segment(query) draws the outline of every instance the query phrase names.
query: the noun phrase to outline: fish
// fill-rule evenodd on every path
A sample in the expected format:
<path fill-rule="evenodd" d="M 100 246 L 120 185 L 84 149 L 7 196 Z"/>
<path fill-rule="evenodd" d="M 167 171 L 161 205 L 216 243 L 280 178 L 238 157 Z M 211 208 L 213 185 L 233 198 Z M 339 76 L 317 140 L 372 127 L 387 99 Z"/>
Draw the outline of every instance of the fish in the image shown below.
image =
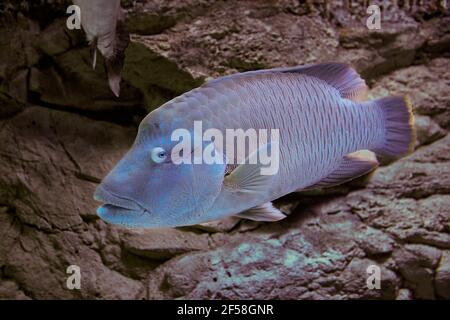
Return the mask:
<path fill-rule="evenodd" d="M 120 5 L 120 0 L 73 0 L 73 3 L 80 8 L 80 16 L 81 25 L 85 33 L 90 46 L 90 50 L 92 62 L 92 68 L 95 70 L 97 59 L 97 49 L 101 53 L 105 60 L 105 66 L 108 78 L 109 87 L 116 97 L 120 97 L 120 88 L 121 76 L 125 55 L 125 51 L 129 44 L 130 40 L 129 33 L 124 22 L 124 12 Z"/>
<path fill-rule="evenodd" d="M 212 80 L 167 102 L 147 115 L 140 123 L 135 141 L 126 154 L 97 186 L 93 197 L 102 204 L 97 209 L 97 214 L 107 222 L 132 228 L 167 228 L 192 225 L 218 220 L 231 216 L 258 221 L 279 221 L 287 216 L 271 203 L 282 196 L 297 191 L 336 186 L 371 172 L 379 165 L 378 158 L 394 161 L 413 152 L 415 136 L 412 106 L 408 97 L 390 96 L 368 101 L 368 88 L 365 82 L 353 68 L 343 63 L 330 62 L 292 67 L 251 71 L 229 75 Z M 245 154 L 245 161 L 237 162 L 228 158 L 226 150 L 213 141 L 203 141 L 182 152 L 183 157 L 195 157 L 198 145 L 213 148 L 224 161 L 211 163 L 204 161 L 175 164 L 173 151 L 176 146 L 172 133 L 178 128 L 183 128 L 196 139 L 195 122 L 200 122 L 208 129 L 224 132 L 229 129 L 255 129 L 279 130 L 279 140 L 260 140 L 265 142 Z M 263 163 L 251 161 L 264 147 L 267 152 L 277 152 L 279 159 L 278 170 L 272 174 L 262 174 Z"/>

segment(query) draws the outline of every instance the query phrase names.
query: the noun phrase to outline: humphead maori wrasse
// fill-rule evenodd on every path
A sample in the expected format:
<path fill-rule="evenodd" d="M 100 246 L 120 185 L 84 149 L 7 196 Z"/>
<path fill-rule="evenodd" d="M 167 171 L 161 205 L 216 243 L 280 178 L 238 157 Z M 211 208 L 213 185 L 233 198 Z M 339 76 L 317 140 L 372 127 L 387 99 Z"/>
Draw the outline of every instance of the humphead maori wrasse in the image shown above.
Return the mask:
<path fill-rule="evenodd" d="M 335 186 L 370 172 L 378 166 L 377 156 L 396 159 L 411 153 L 414 143 L 413 116 L 411 106 L 406 97 L 386 97 L 371 101 L 367 100 L 365 83 L 352 68 L 339 62 L 246 72 L 215 79 L 166 103 L 146 116 L 141 122 L 135 142 L 129 151 L 103 180 L 95 192 L 95 199 L 103 203 L 97 210 L 98 215 L 107 222 L 132 227 L 156 228 L 192 225 L 236 215 L 244 218 L 262 221 L 274 221 L 282 219 L 286 216 L 272 205 L 271 201 L 294 191 Z M 172 158 L 176 142 L 170 137 L 176 128 L 184 128 L 195 135 L 193 121 L 202 121 L 205 130 L 214 128 L 221 132 L 231 129 L 279 129 L 279 171 L 272 175 L 261 175 L 261 164 L 242 163 L 237 165 L 230 159 L 223 163 L 191 163 L 175 164 Z M 195 154 L 194 146 L 186 154 Z M 214 149 L 214 143 L 203 142 Z M 362 150 L 369 150 L 373 152 L 358 152 Z"/>

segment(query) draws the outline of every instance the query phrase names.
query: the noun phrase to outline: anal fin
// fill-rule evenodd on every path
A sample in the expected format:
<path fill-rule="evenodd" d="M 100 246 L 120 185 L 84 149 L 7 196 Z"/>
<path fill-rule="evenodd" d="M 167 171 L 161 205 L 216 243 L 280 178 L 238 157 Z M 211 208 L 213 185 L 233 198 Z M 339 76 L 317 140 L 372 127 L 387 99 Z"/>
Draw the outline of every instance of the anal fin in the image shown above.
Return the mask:
<path fill-rule="evenodd" d="M 239 214 L 235 215 L 237 217 L 257 221 L 278 221 L 287 217 L 279 210 L 273 206 L 271 202 L 268 202 L 249 209 Z"/>
<path fill-rule="evenodd" d="M 331 187 L 342 184 L 366 174 L 372 171 L 377 168 L 379 164 L 374 154 L 369 151 L 363 150 L 346 155 L 342 160 L 338 168 L 330 174 L 323 179 L 303 190 L 308 190 L 318 188 L 324 188 Z"/>

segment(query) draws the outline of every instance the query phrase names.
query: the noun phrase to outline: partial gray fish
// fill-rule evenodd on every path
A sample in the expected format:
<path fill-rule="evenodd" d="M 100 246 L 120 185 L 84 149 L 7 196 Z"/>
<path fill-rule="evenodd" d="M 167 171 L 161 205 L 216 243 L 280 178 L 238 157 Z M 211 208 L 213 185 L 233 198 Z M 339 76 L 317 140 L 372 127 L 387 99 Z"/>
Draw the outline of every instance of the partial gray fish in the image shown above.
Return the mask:
<path fill-rule="evenodd" d="M 92 66 L 95 69 L 97 57 L 97 48 L 105 59 L 105 63 L 110 89 L 117 97 L 120 95 L 120 84 L 125 52 L 130 40 L 129 34 L 124 23 L 124 13 L 120 5 L 120 0 L 73 0 L 74 4 L 80 6 L 81 16 L 81 24 L 91 47 Z"/>

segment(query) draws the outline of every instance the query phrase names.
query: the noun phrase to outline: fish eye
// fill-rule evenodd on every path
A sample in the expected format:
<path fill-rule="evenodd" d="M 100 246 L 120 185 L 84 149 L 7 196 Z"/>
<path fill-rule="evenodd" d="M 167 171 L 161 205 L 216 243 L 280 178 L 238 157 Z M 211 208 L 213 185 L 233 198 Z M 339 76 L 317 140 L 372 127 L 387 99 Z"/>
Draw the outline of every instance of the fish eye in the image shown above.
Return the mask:
<path fill-rule="evenodd" d="M 156 163 L 162 163 L 167 158 L 167 154 L 165 150 L 161 147 L 154 147 L 151 152 L 151 156 L 152 160 Z"/>

